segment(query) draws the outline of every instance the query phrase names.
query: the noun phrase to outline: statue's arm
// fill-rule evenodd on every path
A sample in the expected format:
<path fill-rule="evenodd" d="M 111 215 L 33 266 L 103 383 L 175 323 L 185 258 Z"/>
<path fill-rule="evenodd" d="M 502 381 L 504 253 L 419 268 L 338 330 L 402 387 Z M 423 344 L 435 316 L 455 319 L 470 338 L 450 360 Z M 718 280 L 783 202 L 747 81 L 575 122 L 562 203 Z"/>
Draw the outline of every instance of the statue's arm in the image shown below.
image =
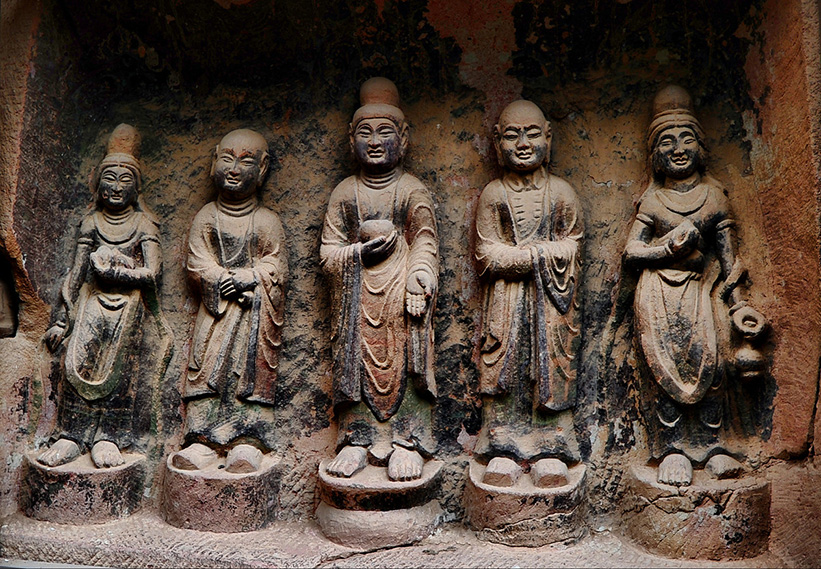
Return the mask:
<path fill-rule="evenodd" d="M 208 232 L 215 229 L 209 224 L 210 215 L 201 210 L 195 218 L 192 224 L 188 240 L 189 249 L 186 266 L 190 281 L 200 294 L 203 304 L 209 312 L 217 316 L 222 314 L 226 308 L 226 304 L 220 292 L 220 284 L 231 278 L 228 270 L 219 264 L 217 254 L 208 241 Z"/>
<path fill-rule="evenodd" d="M 431 286 L 435 289 L 438 281 L 438 246 L 437 227 L 432 202 L 426 192 L 418 192 L 416 200 L 412 203 L 409 215 L 409 222 L 407 228 L 407 237 L 410 248 L 410 262 L 408 270 L 409 275 L 419 272 L 425 273 L 429 280 Z"/>
<path fill-rule="evenodd" d="M 659 265 L 673 258 L 673 253 L 668 244 L 652 246 L 650 244 L 653 238 L 654 229 L 647 223 L 637 218 L 632 225 L 625 250 L 625 260 L 630 264 L 642 267 Z"/>
<path fill-rule="evenodd" d="M 86 278 L 91 250 L 93 246 L 93 222 L 88 216 L 81 224 L 73 263 L 61 289 L 61 297 L 59 305 L 55 308 L 53 316 L 53 324 L 46 333 L 44 337 L 47 346 L 52 350 L 56 349 L 65 336 L 70 324 L 72 308 L 78 297 L 80 289 Z"/>
<path fill-rule="evenodd" d="M 257 283 L 267 280 L 273 285 L 284 286 L 288 275 L 287 257 L 285 246 L 285 234 L 280 219 L 276 214 L 270 213 L 265 221 L 266 233 L 265 237 L 266 249 L 258 262 L 254 265 L 253 270 Z"/>
<path fill-rule="evenodd" d="M 732 306 L 742 301 L 742 299 L 737 287 L 738 281 L 744 276 L 742 275 L 743 269 L 739 259 L 736 254 L 735 245 L 735 233 L 733 223 L 726 223 L 718 228 L 716 232 L 716 252 L 722 271 L 722 276 L 731 287 L 726 299 L 727 305 Z"/>
<path fill-rule="evenodd" d="M 341 193 L 339 186 L 333 193 L 329 202 L 324 219 L 321 238 L 320 255 L 320 263 L 323 270 L 330 275 L 341 275 L 346 266 L 346 261 L 356 254 L 358 249 L 361 249 L 361 244 L 353 241 L 352 237 L 348 233 L 342 200 L 339 195 Z"/>

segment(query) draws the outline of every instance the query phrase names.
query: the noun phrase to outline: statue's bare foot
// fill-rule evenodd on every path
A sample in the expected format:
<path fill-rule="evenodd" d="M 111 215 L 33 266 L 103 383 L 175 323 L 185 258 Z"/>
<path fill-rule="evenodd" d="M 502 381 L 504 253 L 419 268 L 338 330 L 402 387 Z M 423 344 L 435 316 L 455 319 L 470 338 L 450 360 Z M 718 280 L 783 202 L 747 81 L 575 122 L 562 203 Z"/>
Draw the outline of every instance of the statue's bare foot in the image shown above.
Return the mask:
<path fill-rule="evenodd" d="M 413 480 L 421 478 L 424 464 L 424 460 L 420 454 L 414 450 L 409 450 L 403 447 L 397 447 L 391 455 L 388 464 L 388 476 L 390 480 L 397 481 L 404 481 Z"/>
<path fill-rule="evenodd" d="M 116 444 L 109 441 L 98 441 L 93 446 L 91 450 L 91 459 L 98 468 L 107 468 L 119 466 L 126 462 Z"/>
<path fill-rule="evenodd" d="M 226 458 L 226 466 L 225 471 L 233 473 L 249 473 L 256 472 L 260 468 L 262 460 L 263 454 L 259 449 L 251 445 L 245 444 L 239 444 L 230 450 Z"/>
<path fill-rule="evenodd" d="M 174 454 L 171 462 L 173 466 L 181 470 L 204 470 L 214 465 L 218 458 L 216 452 L 205 445 L 199 443 L 195 443 Z"/>
<path fill-rule="evenodd" d="M 340 477 L 349 478 L 367 466 L 367 451 L 364 447 L 356 446 L 344 446 L 337 455 L 328 465 L 327 470 L 330 475 Z"/>
<path fill-rule="evenodd" d="M 676 486 L 687 486 L 691 484 L 693 475 L 692 466 L 688 458 L 680 454 L 670 454 L 664 458 L 658 468 L 658 482 L 664 484 Z"/>
<path fill-rule="evenodd" d="M 542 488 L 551 488 L 563 486 L 569 483 L 569 475 L 567 465 L 559 459 L 553 458 L 545 458 L 536 462 L 531 469 L 531 477 L 535 486 Z"/>
<path fill-rule="evenodd" d="M 47 466 L 53 467 L 65 464 L 80 456 L 81 452 L 80 447 L 73 441 L 68 439 L 60 438 L 49 448 L 38 455 L 37 461 Z"/>
<path fill-rule="evenodd" d="M 503 457 L 495 457 L 489 461 L 481 482 L 486 484 L 503 487 L 510 487 L 514 486 L 522 474 L 522 469 L 516 462 L 509 458 Z"/>
<path fill-rule="evenodd" d="M 744 469 L 743 465 L 738 461 L 727 455 L 719 454 L 710 458 L 705 466 L 705 471 L 712 477 L 718 479 L 738 478 L 743 473 Z"/>

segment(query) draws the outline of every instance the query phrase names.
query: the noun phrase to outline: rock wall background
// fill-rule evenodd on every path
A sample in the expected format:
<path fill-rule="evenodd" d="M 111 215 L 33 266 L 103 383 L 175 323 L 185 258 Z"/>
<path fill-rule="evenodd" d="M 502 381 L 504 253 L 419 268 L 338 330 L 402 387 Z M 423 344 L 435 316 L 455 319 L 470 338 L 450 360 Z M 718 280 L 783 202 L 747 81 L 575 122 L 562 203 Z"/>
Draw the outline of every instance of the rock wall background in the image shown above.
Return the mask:
<path fill-rule="evenodd" d="M 772 378 L 760 385 L 757 414 L 764 442 L 753 450 L 756 461 L 800 460 L 814 455 L 821 330 L 819 271 L 818 5 L 808 0 L 689 2 L 637 0 L 523 1 L 374 0 L 292 1 L 274 0 L 133 1 L 19 0 L 1 6 L 0 246 L 22 304 L 17 337 L 0 340 L 0 469 L 0 516 L 16 511 L 17 474 L 24 448 L 45 442 L 55 418 L 51 362 L 40 339 L 73 254 L 76 225 L 93 198 L 88 183 L 110 132 L 120 121 L 136 125 L 143 135 L 143 201 L 161 218 L 164 265 L 162 304 L 175 335 L 175 355 L 160 387 L 159 428 L 147 446 L 153 464 L 180 445 L 181 406 L 178 392 L 197 308 L 184 277 L 187 232 L 194 214 L 214 196 L 208 176 L 213 148 L 224 133 L 241 126 L 258 130 L 269 140 L 273 163 L 262 201 L 279 214 L 288 235 L 291 273 L 277 409 L 280 450 L 294 467 L 283 483 L 280 504 L 283 519 L 306 519 L 313 514 L 316 464 L 333 451 L 335 435 L 330 406 L 330 354 L 327 286 L 318 266 L 319 232 L 330 191 L 354 169 L 346 134 L 362 80 L 382 74 L 397 82 L 411 128 L 411 150 L 405 166 L 425 182 L 435 196 L 441 243 L 440 291 L 436 316 L 436 374 L 441 388 L 435 427 L 449 473 L 442 501 L 455 520 L 459 516 L 463 468 L 482 420 L 474 360 L 482 289 L 470 259 L 473 212 L 482 187 L 499 174 L 489 132 L 502 107 L 520 95 L 543 107 L 555 130 L 551 169 L 576 187 L 585 215 L 582 372 L 576 421 L 585 456 L 591 466 L 593 513 L 606 516 L 613 510 L 625 462 L 641 455 L 643 436 L 635 404 L 629 276 L 621 271 L 621 256 L 636 202 L 647 184 L 645 137 L 653 94 L 670 81 L 689 88 L 709 140 L 711 173 L 726 185 L 738 223 L 739 247 L 754 279 L 749 298 L 772 322 Z"/>

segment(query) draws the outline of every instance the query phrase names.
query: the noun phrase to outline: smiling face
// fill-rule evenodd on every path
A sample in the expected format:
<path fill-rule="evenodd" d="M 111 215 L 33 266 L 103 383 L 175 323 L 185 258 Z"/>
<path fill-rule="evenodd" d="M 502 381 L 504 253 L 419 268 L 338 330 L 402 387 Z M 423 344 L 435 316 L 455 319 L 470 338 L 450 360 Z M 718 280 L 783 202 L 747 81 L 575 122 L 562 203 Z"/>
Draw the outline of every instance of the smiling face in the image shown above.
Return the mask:
<path fill-rule="evenodd" d="M 122 166 L 113 165 L 105 168 L 100 177 L 98 188 L 101 201 L 105 209 L 116 212 L 124 209 L 131 205 L 136 198 L 137 190 L 137 181 L 135 175 L 130 169 Z"/>
<path fill-rule="evenodd" d="M 212 170 L 212 175 L 216 186 L 222 197 L 230 201 L 235 201 L 245 199 L 253 195 L 261 184 L 267 171 L 269 158 L 267 151 L 267 144 L 262 136 L 252 131 L 244 130 L 238 130 L 226 135 L 217 147 Z"/>
<path fill-rule="evenodd" d="M 540 109 L 534 104 L 527 101 L 515 101 L 504 110 L 494 131 L 496 144 L 499 156 L 504 166 L 516 172 L 525 173 L 533 171 L 540 167 L 546 160 L 550 151 L 550 127 Z"/>
<path fill-rule="evenodd" d="M 683 180 L 693 175 L 700 167 L 702 163 L 702 156 L 700 146 L 695 133 L 690 127 L 682 126 L 668 128 L 661 133 L 656 143 L 652 158 L 653 169 L 656 174 L 677 180 Z"/>
<path fill-rule="evenodd" d="M 407 133 L 405 128 L 401 129 L 391 120 L 387 118 L 365 118 L 358 123 L 351 134 L 351 142 L 355 158 L 366 171 L 373 173 L 384 173 L 396 168 L 402 160 L 407 144 Z"/>

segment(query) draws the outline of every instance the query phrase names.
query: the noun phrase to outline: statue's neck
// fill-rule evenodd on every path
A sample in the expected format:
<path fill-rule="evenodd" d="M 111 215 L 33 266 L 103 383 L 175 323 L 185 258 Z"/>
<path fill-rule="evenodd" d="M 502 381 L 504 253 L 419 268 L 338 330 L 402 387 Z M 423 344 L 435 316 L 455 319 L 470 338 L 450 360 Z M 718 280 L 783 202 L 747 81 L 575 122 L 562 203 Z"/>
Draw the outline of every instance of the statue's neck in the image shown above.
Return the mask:
<path fill-rule="evenodd" d="M 682 179 L 675 179 L 668 177 L 665 178 L 664 188 L 673 190 L 682 193 L 688 192 L 700 184 L 702 180 L 702 175 L 698 171 L 686 178 Z"/>
<path fill-rule="evenodd" d="M 380 190 L 390 186 L 397 181 L 403 172 L 401 165 L 385 173 L 374 173 L 368 172 L 363 169 L 360 173 L 360 179 L 368 188 Z"/>
<path fill-rule="evenodd" d="M 542 165 L 534 170 L 527 172 L 522 172 L 511 170 L 507 170 L 505 177 L 506 181 L 515 189 L 539 188 L 543 188 L 547 175 Z"/>
<path fill-rule="evenodd" d="M 115 211 L 104 207 L 102 210 L 103 215 L 107 222 L 113 225 L 118 225 L 124 223 L 130 219 L 135 210 L 134 209 L 133 205 L 130 204 L 123 209 Z"/>
<path fill-rule="evenodd" d="M 247 197 L 234 200 L 228 199 L 222 194 L 218 195 L 217 204 L 219 211 L 234 216 L 241 216 L 249 214 L 257 205 L 257 198 L 256 193 L 253 193 Z"/>

